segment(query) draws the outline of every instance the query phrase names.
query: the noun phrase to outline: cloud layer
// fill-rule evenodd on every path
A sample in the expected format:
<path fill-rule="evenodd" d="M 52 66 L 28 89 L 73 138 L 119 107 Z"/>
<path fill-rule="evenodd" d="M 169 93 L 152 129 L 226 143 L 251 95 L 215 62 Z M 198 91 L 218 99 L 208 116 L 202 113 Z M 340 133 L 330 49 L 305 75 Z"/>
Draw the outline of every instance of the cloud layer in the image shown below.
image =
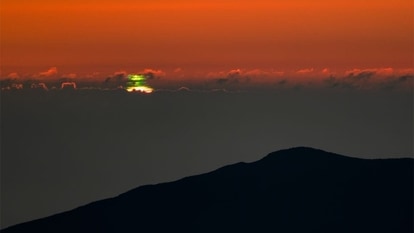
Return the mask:
<path fill-rule="evenodd" d="M 275 89 L 284 88 L 311 88 L 348 89 L 402 89 L 411 90 L 413 87 L 414 73 L 414 69 L 395 69 L 390 67 L 362 69 L 356 68 L 347 70 L 340 72 L 334 72 L 328 68 L 318 69 L 309 67 L 293 70 L 253 69 L 234 68 L 234 69 L 193 74 L 181 68 L 176 68 L 169 71 L 158 69 L 146 68 L 136 72 L 132 72 L 124 70 L 119 70 L 107 75 L 97 72 L 92 73 L 84 77 L 80 76 L 75 73 L 66 73 L 58 77 L 58 71 L 57 67 L 52 67 L 47 70 L 31 75 L 22 76 L 15 72 L 8 74 L 6 78 L 9 82 L 22 82 L 25 80 L 56 80 L 61 82 L 74 81 L 80 83 L 89 83 L 84 85 L 79 85 L 81 88 L 86 85 L 93 88 L 115 89 L 124 87 L 127 80 L 127 75 L 131 73 L 141 74 L 145 75 L 150 86 L 158 90 L 164 89 L 175 90 L 184 87 L 194 90 L 225 90 L 232 91 L 247 90 L 253 88 Z M 52 84 L 59 87 L 61 84 Z"/>

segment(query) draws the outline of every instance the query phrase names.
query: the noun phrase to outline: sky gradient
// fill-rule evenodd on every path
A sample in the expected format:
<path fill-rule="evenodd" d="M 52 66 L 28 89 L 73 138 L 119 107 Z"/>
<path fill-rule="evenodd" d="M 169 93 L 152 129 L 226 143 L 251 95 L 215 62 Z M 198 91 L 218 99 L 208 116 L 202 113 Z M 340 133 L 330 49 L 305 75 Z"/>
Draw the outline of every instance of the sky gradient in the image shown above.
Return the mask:
<path fill-rule="evenodd" d="M 61 2 L 46 0 L 1 0 L 1 77 L 33 77 L 53 67 L 60 72 L 55 77 L 104 77 L 117 71 L 138 72 L 147 69 L 161 70 L 171 78 L 187 77 L 206 77 L 213 72 L 231 71 L 235 69 L 273 72 L 322 71 L 342 74 L 353 69 L 377 69 L 390 68 L 404 72 L 413 67 L 413 3 L 409 0 L 394 0 L 363 1 L 359 0 L 275 1 L 266 0 L 250 1 L 215 0 L 203 1 L 175 0 L 139 1 L 125 0 L 117 1 L 73 0 Z"/>

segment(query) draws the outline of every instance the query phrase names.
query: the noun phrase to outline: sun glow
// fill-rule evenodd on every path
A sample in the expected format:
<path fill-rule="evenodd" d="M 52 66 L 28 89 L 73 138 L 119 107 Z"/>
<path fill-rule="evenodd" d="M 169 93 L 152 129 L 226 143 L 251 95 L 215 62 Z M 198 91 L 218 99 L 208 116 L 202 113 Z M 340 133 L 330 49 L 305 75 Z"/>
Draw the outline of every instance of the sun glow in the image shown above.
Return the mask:
<path fill-rule="evenodd" d="M 138 92 L 148 93 L 148 94 L 153 92 L 153 88 L 148 87 L 144 86 L 140 86 L 142 87 L 129 87 L 125 89 L 129 92 L 140 91 Z"/>
<path fill-rule="evenodd" d="M 136 91 L 149 94 L 153 92 L 153 88 L 149 87 L 146 83 L 147 76 L 140 74 L 131 74 L 129 75 L 128 76 L 128 80 L 126 85 L 126 89 L 128 92 L 132 92 Z"/>

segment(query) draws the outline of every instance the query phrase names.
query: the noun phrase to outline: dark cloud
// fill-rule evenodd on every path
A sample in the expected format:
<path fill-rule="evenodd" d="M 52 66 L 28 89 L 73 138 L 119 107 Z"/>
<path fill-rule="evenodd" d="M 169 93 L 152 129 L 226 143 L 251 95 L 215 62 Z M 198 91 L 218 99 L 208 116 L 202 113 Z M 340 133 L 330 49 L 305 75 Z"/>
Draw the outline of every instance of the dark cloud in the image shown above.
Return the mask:
<path fill-rule="evenodd" d="M 384 89 L 391 90 L 402 88 L 407 88 L 412 89 L 414 84 L 414 75 L 403 75 L 398 77 L 387 79 L 386 79 L 382 85 L 383 90 Z"/>
<path fill-rule="evenodd" d="M 281 85 L 285 85 L 289 82 L 285 79 L 278 81 L 277 84 L 283 86 Z"/>
<path fill-rule="evenodd" d="M 372 70 L 368 71 L 366 70 L 361 72 L 353 73 L 348 73 L 346 76 L 340 77 L 331 76 L 323 80 L 324 85 L 331 88 L 356 89 L 386 89 L 390 90 L 395 89 L 409 89 L 413 87 L 414 75 L 410 74 L 400 75 L 390 74 L 392 75 L 385 75 L 384 72 L 380 72 Z"/>
<path fill-rule="evenodd" d="M 360 74 L 356 75 L 350 75 L 342 78 L 338 78 L 333 76 L 331 76 L 323 81 L 328 87 L 337 88 L 351 89 L 358 88 L 362 87 L 366 81 L 368 79 L 373 75 L 371 74 Z"/>
<path fill-rule="evenodd" d="M 148 80 L 157 79 L 158 79 L 165 76 L 167 74 L 164 71 L 160 70 L 149 69 L 145 69 L 139 73 L 145 75 Z"/>
<path fill-rule="evenodd" d="M 371 86 L 370 83 L 370 79 L 377 73 L 374 71 L 365 71 L 355 74 L 350 74 L 344 78 L 343 83 L 343 85 L 354 88 L 362 88 Z"/>
<path fill-rule="evenodd" d="M 412 83 L 414 79 L 414 75 L 404 75 L 400 77 L 397 79 L 398 84 L 399 83 L 404 82 L 410 82 Z"/>
<path fill-rule="evenodd" d="M 301 81 L 295 78 L 298 76 L 297 71 L 290 73 L 284 71 L 280 71 L 260 69 L 254 69 L 250 70 L 246 69 L 233 69 L 233 70 L 217 72 L 212 72 L 207 75 L 207 78 L 211 81 L 212 85 L 207 86 L 209 87 L 212 86 L 216 88 L 225 88 L 232 91 L 242 91 L 247 90 L 251 88 L 255 89 L 266 88 L 264 89 L 275 88 L 281 88 L 292 87 Z M 303 77 L 303 73 L 299 76 Z"/>
<path fill-rule="evenodd" d="M 338 80 L 333 76 L 330 76 L 330 77 L 324 80 L 324 83 L 329 87 L 338 87 L 340 84 Z"/>
<path fill-rule="evenodd" d="M 349 74 L 346 78 L 347 79 L 351 82 L 358 82 L 370 79 L 370 78 L 376 74 L 376 72 L 374 71 L 365 71 L 358 73 L 354 74 L 354 73 Z"/>
<path fill-rule="evenodd" d="M 116 72 L 111 76 L 116 79 L 121 79 L 126 78 L 128 74 L 127 73 L 126 71 L 118 71 Z"/>
<path fill-rule="evenodd" d="M 222 85 L 228 82 L 229 79 L 225 78 L 220 78 L 216 80 L 217 84 Z"/>
<path fill-rule="evenodd" d="M 241 70 L 239 69 L 233 69 L 235 70 L 231 70 L 226 73 L 225 77 L 216 77 L 214 82 L 220 86 L 227 85 L 233 85 L 238 84 L 244 82 L 248 82 L 249 80 L 249 78 L 247 76 L 243 75 Z M 222 72 L 215 74 L 218 76 L 223 76 L 223 72 Z"/>
<path fill-rule="evenodd" d="M 115 72 L 111 75 L 105 78 L 105 79 L 103 82 L 103 88 L 109 88 L 111 89 L 120 87 L 125 86 L 125 84 L 127 80 L 127 75 L 128 75 L 126 71 L 119 71 Z"/>
<path fill-rule="evenodd" d="M 48 90 L 48 88 L 46 84 L 42 82 L 38 82 L 40 83 L 32 83 L 30 88 L 33 89 Z"/>

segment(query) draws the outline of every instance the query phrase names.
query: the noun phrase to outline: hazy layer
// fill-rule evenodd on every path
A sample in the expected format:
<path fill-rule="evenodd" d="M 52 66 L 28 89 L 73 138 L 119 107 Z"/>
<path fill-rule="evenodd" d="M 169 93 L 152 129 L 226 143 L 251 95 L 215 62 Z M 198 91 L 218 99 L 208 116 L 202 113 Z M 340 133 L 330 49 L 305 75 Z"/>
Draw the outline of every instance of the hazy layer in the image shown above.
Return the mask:
<path fill-rule="evenodd" d="M 295 146 L 309 146 L 347 155 L 366 158 L 406 157 L 413 155 L 412 135 L 413 129 L 413 97 L 411 91 L 335 89 L 304 89 L 300 87 L 275 91 L 230 93 L 226 92 L 156 92 L 150 95 L 117 91 L 84 90 L 52 91 L 29 90 L 1 91 L 1 227 L 61 212 L 95 200 L 113 196 L 140 185 L 174 180 L 182 177 L 209 171 L 224 165 L 240 161 L 255 161 L 272 151 Z"/>

